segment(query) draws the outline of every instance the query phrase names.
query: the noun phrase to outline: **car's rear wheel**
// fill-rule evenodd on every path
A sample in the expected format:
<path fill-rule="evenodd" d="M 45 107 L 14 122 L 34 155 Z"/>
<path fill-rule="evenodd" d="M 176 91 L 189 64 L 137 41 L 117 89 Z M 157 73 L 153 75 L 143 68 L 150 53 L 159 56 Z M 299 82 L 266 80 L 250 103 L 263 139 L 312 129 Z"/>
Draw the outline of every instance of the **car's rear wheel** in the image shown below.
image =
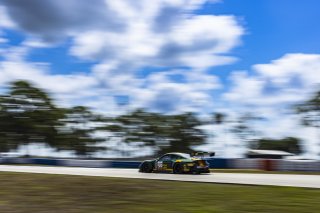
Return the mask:
<path fill-rule="evenodd" d="M 147 173 L 151 173 L 153 169 L 152 170 L 152 165 L 149 163 L 145 162 L 141 165 L 140 170 L 140 172 Z"/>
<path fill-rule="evenodd" d="M 183 165 L 179 163 L 177 164 L 175 164 L 173 171 L 174 174 L 182 174 L 183 172 Z"/>

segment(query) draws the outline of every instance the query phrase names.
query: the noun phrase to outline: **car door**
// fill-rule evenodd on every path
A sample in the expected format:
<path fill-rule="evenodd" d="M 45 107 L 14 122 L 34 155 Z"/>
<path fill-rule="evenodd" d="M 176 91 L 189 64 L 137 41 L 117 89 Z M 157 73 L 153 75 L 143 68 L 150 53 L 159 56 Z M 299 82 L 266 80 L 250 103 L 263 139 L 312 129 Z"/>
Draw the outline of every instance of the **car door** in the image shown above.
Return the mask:
<path fill-rule="evenodd" d="M 164 159 L 163 164 L 163 170 L 169 172 L 171 172 L 173 169 L 173 161 L 174 155 L 168 155 L 168 157 Z"/>
<path fill-rule="evenodd" d="M 163 156 L 157 161 L 157 170 L 161 172 L 168 171 L 172 170 L 172 164 L 171 155 L 168 154 Z"/>

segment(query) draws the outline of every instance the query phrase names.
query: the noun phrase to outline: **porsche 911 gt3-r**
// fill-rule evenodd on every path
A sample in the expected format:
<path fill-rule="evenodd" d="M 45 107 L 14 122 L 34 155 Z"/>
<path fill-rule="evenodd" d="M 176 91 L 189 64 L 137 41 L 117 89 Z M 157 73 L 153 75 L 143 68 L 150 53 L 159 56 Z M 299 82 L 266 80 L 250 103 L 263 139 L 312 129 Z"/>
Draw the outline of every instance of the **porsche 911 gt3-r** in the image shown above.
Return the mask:
<path fill-rule="evenodd" d="M 209 166 L 208 162 L 204 158 L 205 153 L 201 152 L 201 153 L 188 154 L 184 153 L 168 153 L 156 159 L 152 160 L 147 160 L 141 163 L 139 167 L 139 172 L 149 173 L 154 172 L 164 172 L 177 174 L 188 173 L 198 173 L 196 174 L 205 173 L 210 173 Z M 214 153 L 207 153 L 210 157 L 214 155 Z"/>

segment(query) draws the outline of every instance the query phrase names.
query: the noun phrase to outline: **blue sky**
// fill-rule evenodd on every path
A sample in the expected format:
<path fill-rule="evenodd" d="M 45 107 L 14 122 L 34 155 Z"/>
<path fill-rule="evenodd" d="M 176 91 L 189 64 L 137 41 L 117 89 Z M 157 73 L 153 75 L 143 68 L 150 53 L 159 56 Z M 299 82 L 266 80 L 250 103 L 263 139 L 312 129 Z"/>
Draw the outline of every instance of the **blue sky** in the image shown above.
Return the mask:
<path fill-rule="evenodd" d="M 137 1 L 123 0 L 112 1 L 96 0 L 0 0 L 0 86 L 4 86 L 11 81 L 19 79 L 27 80 L 52 93 L 57 102 L 62 105 L 86 105 L 99 112 L 107 114 L 118 114 L 125 110 L 140 108 L 166 113 L 176 113 L 193 111 L 205 116 L 214 111 L 229 113 L 231 120 L 243 113 L 258 113 L 269 121 L 267 126 L 265 122 L 255 126 L 260 130 L 264 130 L 275 137 L 284 137 L 290 135 L 304 135 L 307 149 L 311 154 L 316 142 L 315 129 L 300 128 L 296 116 L 289 112 L 291 105 L 306 100 L 317 89 L 320 82 L 320 27 L 318 21 L 320 17 L 318 10 L 320 2 L 316 0 L 156 0 L 141 0 Z"/>
<path fill-rule="evenodd" d="M 251 65 L 255 64 L 266 63 L 270 61 L 281 57 L 287 53 L 307 53 L 316 54 L 320 53 L 319 47 L 320 45 L 320 29 L 318 20 L 320 20 L 320 14 L 318 10 L 320 6 L 320 2 L 316 0 L 308 0 L 304 1 L 296 0 L 257 0 L 226 0 L 217 4 L 209 4 L 198 12 L 202 14 L 233 14 L 238 18 L 246 30 L 246 34 L 243 36 L 241 45 L 233 50 L 233 54 L 239 58 L 238 62 L 230 65 L 228 68 L 222 66 L 221 70 L 249 69 Z"/>

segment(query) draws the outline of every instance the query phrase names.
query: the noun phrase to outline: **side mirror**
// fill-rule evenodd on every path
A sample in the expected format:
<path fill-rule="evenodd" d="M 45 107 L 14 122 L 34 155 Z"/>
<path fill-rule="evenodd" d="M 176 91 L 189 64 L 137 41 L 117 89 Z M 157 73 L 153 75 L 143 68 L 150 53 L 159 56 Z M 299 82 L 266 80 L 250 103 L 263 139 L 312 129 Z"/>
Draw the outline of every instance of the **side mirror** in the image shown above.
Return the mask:
<path fill-rule="evenodd" d="M 213 153 L 210 153 L 210 157 L 211 157 L 215 156 L 215 152 L 211 152 Z"/>

